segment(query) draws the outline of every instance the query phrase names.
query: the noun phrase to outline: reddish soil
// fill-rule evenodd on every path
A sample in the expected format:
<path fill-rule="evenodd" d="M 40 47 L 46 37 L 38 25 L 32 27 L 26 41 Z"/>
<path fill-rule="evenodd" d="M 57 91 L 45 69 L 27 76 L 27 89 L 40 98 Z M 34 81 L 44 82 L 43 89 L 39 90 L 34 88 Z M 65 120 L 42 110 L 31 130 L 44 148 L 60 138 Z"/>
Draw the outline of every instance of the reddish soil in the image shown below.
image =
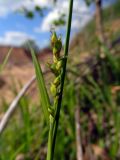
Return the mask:
<path fill-rule="evenodd" d="M 0 46 L 0 64 L 2 63 L 4 59 L 8 52 L 9 52 L 10 48 L 14 48 L 12 50 L 12 52 L 9 59 L 8 63 L 14 65 L 12 64 L 17 65 L 21 65 L 26 64 L 30 62 L 32 62 L 31 55 L 29 52 L 22 48 L 7 46 Z M 48 48 L 41 50 L 38 54 L 37 53 L 38 57 L 41 61 L 41 62 L 45 61 L 43 60 L 49 57 L 50 59 L 51 55 L 51 50 Z"/>
<path fill-rule="evenodd" d="M 0 76 L 0 110 L 2 109 L 1 106 L 4 99 L 7 103 L 10 103 L 13 99 L 15 96 L 12 90 L 15 88 L 17 88 L 18 92 L 20 91 L 20 84 L 21 82 L 22 86 L 26 84 L 31 78 L 34 74 L 34 68 L 32 62 L 31 56 L 27 56 L 30 55 L 30 54 L 26 52 L 23 48 L 20 48 L 14 47 L 8 61 L 7 65 L 4 69 Z M 45 63 L 47 58 L 47 61 L 50 61 L 51 57 L 51 50 L 47 48 L 47 49 L 42 50 L 38 55 L 37 53 L 38 59 L 39 59 L 42 66 L 42 68 L 44 71 L 46 67 Z M 1 46 L 0 49 L 0 63 L 4 62 L 3 61 L 3 60 L 11 47 L 8 46 L 8 47 Z M 36 97 L 36 93 L 34 96 L 33 91 L 36 92 L 35 85 L 36 87 L 35 83 L 31 89 L 31 93 L 30 94 L 35 101 Z"/>

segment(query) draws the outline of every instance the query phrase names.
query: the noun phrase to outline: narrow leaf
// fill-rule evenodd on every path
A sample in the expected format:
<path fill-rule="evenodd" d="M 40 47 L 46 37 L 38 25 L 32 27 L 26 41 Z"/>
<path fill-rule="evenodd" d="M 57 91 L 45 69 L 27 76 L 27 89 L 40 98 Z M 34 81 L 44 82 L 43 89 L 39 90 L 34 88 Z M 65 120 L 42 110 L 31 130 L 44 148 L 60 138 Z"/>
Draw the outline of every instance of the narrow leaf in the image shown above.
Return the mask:
<path fill-rule="evenodd" d="M 36 57 L 34 50 L 31 48 L 29 49 L 31 49 L 31 53 L 35 69 L 37 81 L 40 94 L 40 99 L 41 97 L 40 101 L 41 99 L 41 104 L 43 109 L 44 115 L 47 122 L 49 121 L 49 117 L 48 108 L 50 106 L 50 102 L 49 98 L 45 84 L 45 82 L 41 68 L 40 64 L 39 63 L 37 58 Z"/>
<path fill-rule="evenodd" d="M 12 51 L 12 47 L 8 52 L 4 59 L 3 63 L 0 65 L 0 73 L 1 73 L 7 63 L 9 58 Z"/>

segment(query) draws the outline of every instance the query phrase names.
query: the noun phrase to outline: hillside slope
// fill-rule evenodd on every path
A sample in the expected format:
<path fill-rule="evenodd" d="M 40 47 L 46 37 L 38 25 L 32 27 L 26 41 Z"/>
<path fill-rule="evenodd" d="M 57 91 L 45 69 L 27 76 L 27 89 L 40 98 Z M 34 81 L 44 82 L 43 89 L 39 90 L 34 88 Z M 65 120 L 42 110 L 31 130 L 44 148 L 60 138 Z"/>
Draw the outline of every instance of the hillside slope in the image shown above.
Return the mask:
<path fill-rule="evenodd" d="M 21 88 L 21 86 L 25 85 L 31 78 L 35 73 L 34 74 L 34 69 L 31 58 L 30 53 L 26 53 L 24 49 L 23 48 L 13 47 L 11 48 L 13 48 L 10 56 L 6 66 L 0 76 L 0 109 L 1 111 L 1 106 L 4 100 L 6 103 L 10 103 L 13 99 L 15 96 L 14 92 L 16 89 L 18 93 L 19 92 Z M 51 50 L 48 48 L 41 50 L 39 54 L 37 54 L 39 60 L 40 60 L 43 71 L 44 70 L 46 69 L 46 65 L 45 60 L 50 61 L 51 57 Z M 9 46 L 1 46 L 0 49 L 0 64 L 2 63 L 4 59 L 11 47 Z M 31 90 L 32 91 L 34 90 L 35 95 L 34 93 L 32 96 L 35 102 L 36 93 L 36 89 L 35 85 L 33 86 Z"/>
<path fill-rule="evenodd" d="M 3 98 L 7 98 L 3 95 L 3 90 L 6 96 L 7 95 L 8 102 L 12 102 L 11 101 L 14 97 L 11 91 L 12 86 L 13 84 L 12 79 L 14 79 L 15 83 L 20 82 L 24 85 L 30 78 L 34 73 L 33 65 L 32 65 L 30 57 L 26 55 L 25 51 L 23 49 L 19 48 L 14 48 L 11 56 L 9 60 L 10 64 L 16 64 L 11 66 L 9 66 L 5 69 L 3 74 L 1 76 L 1 82 L 5 85 L 3 85 L 0 90 L 0 94 Z M 90 58 L 92 54 L 91 54 L 94 50 L 96 46 L 95 26 L 95 20 L 93 19 L 84 29 L 83 31 L 79 33 L 75 36 L 74 37 L 71 43 L 70 50 L 70 60 L 72 64 L 78 64 L 82 62 L 82 63 L 87 60 L 86 59 Z M 120 1 L 117 2 L 117 3 L 108 8 L 104 10 L 103 15 L 104 24 L 106 36 L 108 41 L 112 42 L 114 39 L 120 36 L 120 9 L 119 11 L 120 5 Z M 39 58 L 42 63 L 43 64 L 44 64 L 51 59 L 51 52 L 49 49 L 45 49 L 39 54 Z M 0 62 L 2 62 L 4 58 L 10 47 L 0 47 Z M 120 51 L 119 48 L 119 44 L 117 47 L 118 52 Z M 21 67 L 18 66 L 20 65 Z"/>
<path fill-rule="evenodd" d="M 120 1 L 118 0 L 116 3 L 109 7 L 103 10 L 103 20 L 105 35 L 108 45 L 109 44 L 113 43 L 111 42 L 113 41 L 119 37 L 120 37 Z M 97 38 L 95 34 L 95 19 L 93 16 L 93 20 L 89 23 L 87 25 L 83 30 L 82 32 L 76 34 L 73 39 L 71 43 L 71 52 L 75 53 L 77 52 L 82 53 L 86 52 L 84 53 L 89 52 L 89 53 L 93 51 L 94 50 L 97 43 Z"/>

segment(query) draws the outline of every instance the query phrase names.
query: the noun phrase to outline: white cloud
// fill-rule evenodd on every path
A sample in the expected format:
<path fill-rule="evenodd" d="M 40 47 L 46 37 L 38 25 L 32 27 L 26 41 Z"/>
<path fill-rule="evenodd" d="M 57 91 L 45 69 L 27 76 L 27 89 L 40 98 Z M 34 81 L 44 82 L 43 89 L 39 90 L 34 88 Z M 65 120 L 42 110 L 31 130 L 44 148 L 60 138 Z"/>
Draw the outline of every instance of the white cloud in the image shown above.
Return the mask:
<path fill-rule="evenodd" d="M 15 1 L 14 4 L 12 0 L 5 0 L 7 1 L 1 0 L 0 3 L 0 17 L 4 17 L 14 10 L 15 8 L 16 10 L 18 6 L 22 5 L 22 3 L 18 1 Z"/>
<path fill-rule="evenodd" d="M 4 17 L 8 15 L 8 14 L 17 10 L 18 9 L 19 9 L 24 6 L 25 8 L 30 9 L 34 9 L 35 4 L 36 5 L 40 5 L 42 7 L 46 7 L 46 6 L 50 7 L 47 5 L 51 2 L 50 1 L 52 2 L 52 0 L 32 0 L 34 1 L 28 0 L 14 0 L 16 1 L 10 0 L 0 0 L 0 17 Z"/>
<path fill-rule="evenodd" d="M 90 14 L 90 10 L 89 8 L 85 3 L 83 0 L 76 0 L 74 1 L 73 14 L 72 25 L 72 29 L 79 29 L 85 25 L 90 19 L 92 16 L 91 12 Z M 35 28 L 35 32 L 43 32 L 50 31 L 51 27 L 51 23 L 55 20 L 56 20 L 60 17 L 61 13 L 65 13 L 66 14 L 68 10 L 69 5 L 69 1 L 67 0 L 58 0 L 57 5 L 58 6 L 53 7 L 51 11 L 48 14 L 43 20 L 42 24 L 38 27 Z"/>
<path fill-rule="evenodd" d="M 56 9 L 55 9 L 47 15 L 44 19 L 42 24 L 40 28 L 38 27 L 34 30 L 37 32 L 39 32 L 41 30 L 43 32 L 49 31 L 52 26 L 51 27 L 51 23 L 53 20 L 57 20 L 58 19 L 60 14 L 58 10 Z"/>
<path fill-rule="evenodd" d="M 12 45 L 19 46 L 25 42 L 26 40 L 30 39 L 34 39 L 34 37 L 32 37 L 27 34 L 22 32 L 13 31 L 9 31 L 5 33 L 4 36 L 0 37 L 0 44 L 5 45 Z"/>
<path fill-rule="evenodd" d="M 43 20 L 42 24 L 34 29 L 35 32 L 43 32 L 50 31 L 51 27 L 51 23 L 55 20 L 57 20 L 61 14 L 61 13 L 65 13 L 66 14 L 68 10 L 69 2 L 68 0 L 58 0 L 57 2 L 57 6 L 54 7 L 53 2 L 53 0 L 19 0 L 15 0 L 13 3 L 13 0 L 0 0 L 0 17 L 4 17 L 10 13 L 16 11 L 18 9 L 19 9 L 24 6 L 25 7 L 29 9 L 33 9 L 35 5 L 39 5 L 43 7 L 47 6 L 47 7 L 51 8 L 51 10 L 48 14 Z M 88 22 L 86 21 L 89 20 L 91 16 L 90 14 L 82 14 L 82 16 L 79 14 L 83 13 L 87 13 L 89 12 L 89 8 L 86 5 L 83 0 L 74 0 L 73 18 L 72 24 L 72 28 L 74 29 L 78 29 L 78 27 L 81 27 Z"/>
<path fill-rule="evenodd" d="M 53 0 L 34 0 L 33 3 L 36 3 L 34 4 L 39 5 L 43 7 L 50 5 L 50 2 L 52 5 Z"/>

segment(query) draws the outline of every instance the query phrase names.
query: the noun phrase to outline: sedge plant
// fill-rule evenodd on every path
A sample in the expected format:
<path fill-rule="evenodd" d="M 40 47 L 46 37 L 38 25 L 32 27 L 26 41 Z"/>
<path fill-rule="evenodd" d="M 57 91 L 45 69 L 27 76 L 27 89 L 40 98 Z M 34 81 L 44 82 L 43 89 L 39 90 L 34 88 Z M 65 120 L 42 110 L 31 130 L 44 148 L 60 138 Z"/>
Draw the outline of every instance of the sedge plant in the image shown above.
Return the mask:
<path fill-rule="evenodd" d="M 48 147 L 47 154 L 47 160 L 53 160 L 55 147 L 56 138 L 59 121 L 61 107 L 62 99 L 64 84 L 65 77 L 66 73 L 66 68 L 68 53 L 69 43 L 71 27 L 72 15 L 73 4 L 73 0 L 70 0 L 69 3 L 69 7 L 68 20 L 67 27 L 66 38 L 64 52 L 63 58 L 60 54 L 60 53 L 62 46 L 62 42 L 60 36 L 59 38 L 54 30 L 51 37 L 51 42 L 53 53 L 53 63 L 48 65 L 54 75 L 54 79 L 52 83 L 51 82 L 50 90 L 53 97 L 53 102 L 51 105 L 50 100 L 50 99 L 47 91 L 41 67 L 36 57 L 33 49 L 31 47 L 31 52 L 35 69 L 36 73 L 36 79 L 37 79 L 40 96 L 40 99 L 43 110 L 47 124 L 48 125 L 49 125 Z"/>

